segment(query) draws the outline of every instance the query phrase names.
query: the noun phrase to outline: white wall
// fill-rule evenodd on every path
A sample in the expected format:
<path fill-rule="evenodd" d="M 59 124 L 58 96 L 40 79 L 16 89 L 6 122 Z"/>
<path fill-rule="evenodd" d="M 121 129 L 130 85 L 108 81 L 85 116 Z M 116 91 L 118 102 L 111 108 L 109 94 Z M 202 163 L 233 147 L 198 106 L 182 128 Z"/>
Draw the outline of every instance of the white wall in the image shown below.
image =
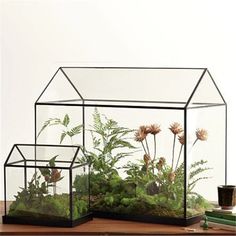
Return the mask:
<path fill-rule="evenodd" d="M 39 94 L 58 67 L 63 65 L 92 66 L 141 66 L 208 67 L 226 99 L 228 103 L 229 117 L 228 133 L 229 183 L 235 184 L 236 176 L 235 140 L 236 124 L 235 91 L 233 83 L 236 76 L 235 64 L 236 46 L 236 16 L 235 12 L 236 6 L 235 0 L 177 0 L 134 0 L 40 0 L 1 0 L 1 62 L 0 66 L 1 72 L 1 123 L 0 166 L 2 165 L 13 143 L 33 143 L 33 104 Z M 0 192 L 0 199 L 3 198 L 2 175 L 3 169 L 1 167 Z"/>

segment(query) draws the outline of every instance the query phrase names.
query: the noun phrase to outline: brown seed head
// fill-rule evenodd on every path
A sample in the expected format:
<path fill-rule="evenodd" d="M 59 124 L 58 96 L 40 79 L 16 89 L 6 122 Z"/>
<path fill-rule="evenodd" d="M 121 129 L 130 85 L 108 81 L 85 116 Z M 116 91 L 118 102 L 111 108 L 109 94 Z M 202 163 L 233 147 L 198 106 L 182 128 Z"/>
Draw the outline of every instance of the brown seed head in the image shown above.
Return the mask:
<path fill-rule="evenodd" d="M 148 126 L 140 126 L 139 128 L 135 133 L 135 141 L 140 142 L 142 142 L 146 137 L 149 131 L 147 127 Z"/>
<path fill-rule="evenodd" d="M 182 126 L 178 123 L 177 122 L 173 122 L 175 123 L 171 124 L 170 128 L 168 129 L 170 129 L 172 133 L 176 135 L 176 134 L 180 134 L 183 130 Z"/>
<path fill-rule="evenodd" d="M 57 169 L 53 169 L 52 171 L 51 180 L 52 182 L 56 182 L 60 179 L 61 175 L 61 174 Z"/>
<path fill-rule="evenodd" d="M 160 170 L 161 170 L 164 165 L 166 161 L 164 157 L 162 157 L 158 160 L 160 161 L 157 163 L 157 169 Z"/>
<path fill-rule="evenodd" d="M 142 142 L 146 137 L 148 135 L 143 132 L 140 132 L 140 130 L 139 130 L 135 132 L 135 138 L 134 136 L 135 141 L 140 142 Z"/>
<path fill-rule="evenodd" d="M 148 154 L 144 154 L 143 159 L 146 165 L 148 165 L 151 159 L 149 155 Z"/>
<path fill-rule="evenodd" d="M 174 172 L 170 172 L 172 173 L 169 173 L 168 178 L 170 182 L 173 182 L 175 180 L 176 174 Z"/>
<path fill-rule="evenodd" d="M 180 136 L 179 134 L 178 139 L 181 145 L 184 145 L 185 143 L 185 138 L 184 134 L 181 135 Z"/>
<path fill-rule="evenodd" d="M 44 176 L 45 181 L 48 182 L 50 180 L 50 176 L 46 175 L 47 176 Z"/>
<path fill-rule="evenodd" d="M 161 130 L 160 127 L 160 125 L 155 124 L 151 124 L 151 125 L 147 127 L 147 128 L 149 132 L 150 133 L 154 135 L 158 134 Z"/>
<path fill-rule="evenodd" d="M 201 140 L 202 141 L 206 141 L 208 138 L 208 134 L 207 130 L 203 129 L 197 129 L 196 131 L 196 135 L 197 139 Z"/>

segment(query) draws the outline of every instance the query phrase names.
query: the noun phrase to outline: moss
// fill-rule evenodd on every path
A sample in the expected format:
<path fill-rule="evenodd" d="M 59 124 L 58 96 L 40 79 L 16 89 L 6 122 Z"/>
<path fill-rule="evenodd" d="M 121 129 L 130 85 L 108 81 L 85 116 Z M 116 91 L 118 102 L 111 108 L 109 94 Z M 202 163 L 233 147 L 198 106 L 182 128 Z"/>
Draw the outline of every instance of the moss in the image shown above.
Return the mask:
<path fill-rule="evenodd" d="M 68 194 L 58 194 L 54 195 L 47 195 L 40 198 L 34 198 L 34 202 L 29 202 L 26 204 L 19 198 L 11 204 L 10 209 L 8 214 L 12 216 L 28 216 L 36 218 L 40 218 L 41 217 L 53 219 L 59 218 L 69 219 L 70 217 L 69 198 Z M 80 199 L 76 193 L 73 197 L 73 211 L 72 213 L 73 219 L 77 219 L 88 212 L 88 200 L 84 199 Z"/>

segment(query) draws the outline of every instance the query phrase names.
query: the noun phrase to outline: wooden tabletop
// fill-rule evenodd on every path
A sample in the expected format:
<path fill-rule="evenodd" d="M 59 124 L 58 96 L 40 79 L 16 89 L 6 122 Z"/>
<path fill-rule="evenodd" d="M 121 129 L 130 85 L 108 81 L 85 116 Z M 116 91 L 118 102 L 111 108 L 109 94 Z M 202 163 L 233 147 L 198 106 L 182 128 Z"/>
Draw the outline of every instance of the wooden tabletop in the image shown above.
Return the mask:
<path fill-rule="evenodd" d="M 205 234 L 214 235 L 235 235 L 235 232 L 226 231 L 209 229 L 210 230 L 204 230 L 197 224 L 187 227 L 167 225 L 142 223 L 127 221 L 112 220 L 106 219 L 101 219 L 95 218 L 94 220 L 73 228 L 62 228 L 52 227 L 36 226 L 22 225 L 0 224 L 0 235 L 164 235 L 177 234 L 181 235 L 188 234 L 194 234 L 207 235 Z M 3 205 L 0 201 L 0 215 L 4 214 L 3 213 Z"/>

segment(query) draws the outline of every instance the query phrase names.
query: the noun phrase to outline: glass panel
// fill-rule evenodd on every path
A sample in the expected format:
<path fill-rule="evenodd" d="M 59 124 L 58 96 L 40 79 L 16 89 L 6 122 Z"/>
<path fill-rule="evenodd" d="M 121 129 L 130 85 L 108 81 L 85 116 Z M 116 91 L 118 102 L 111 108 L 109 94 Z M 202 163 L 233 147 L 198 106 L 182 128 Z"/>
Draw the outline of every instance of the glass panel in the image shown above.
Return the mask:
<path fill-rule="evenodd" d="M 151 101 L 156 102 L 168 102 L 173 105 L 172 103 L 186 103 L 199 79 L 204 69 L 179 69 L 137 68 L 63 68 L 63 69 L 84 99 L 89 100 L 120 100 L 125 101 L 125 100 L 145 102 Z M 182 87 L 184 84 L 184 91 Z"/>
<path fill-rule="evenodd" d="M 72 183 L 73 189 L 72 212 L 72 216 L 73 220 L 75 220 L 79 218 L 88 214 L 89 212 L 89 169 L 88 165 L 78 166 L 76 164 L 73 166 L 72 173 Z"/>
<path fill-rule="evenodd" d="M 225 104 L 225 103 L 211 77 L 208 71 L 207 70 L 203 77 L 194 94 L 188 106 L 189 107 L 193 107 L 210 106 L 214 105 Z"/>
<path fill-rule="evenodd" d="M 24 168 L 11 167 L 7 167 L 6 170 L 6 207 L 7 205 L 6 211 L 7 215 L 9 212 L 9 208 L 11 212 L 12 206 L 10 205 L 14 205 L 15 200 L 16 200 L 15 196 L 16 196 L 18 191 L 22 191 L 22 187 L 23 189 L 25 186 L 25 175 Z"/>
<path fill-rule="evenodd" d="M 81 98 L 77 92 L 74 88 L 70 83 L 61 70 L 58 70 L 58 71 L 51 82 L 50 83 L 47 88 L 43 93 L 41 97 L 39 98 L 38 102 L 44 102 L 42 103 L 53 102 L 59 102 L 59 101 L 63 102 L 76 100 L 79 103 L 81 103 Z"/>
<path fill-rule="evenodd" d="M 112 212 L 134 215 L 167 216 L 172 217 L 184 217 L 184 185 L 183 160 L 183 154 L 178 138 L 181 133 L 183 125 L 184 112 L 177 110 L 164 110 L 116 108 L 98 108 L 97 110 L 93 108 L 86 108 L 86 130 L 91 130 L 86 135 L 86 149 L 89 157 L 93 162 L 91 173 L 91 206 L 93 210 Z M 145 126 L 146 134 L 142 134 L 140 126 Z M 140 138 L 136 132 L 140 128 Z M 176 131 L 175 136 L 169 128 Z M 175 140 L 174 153 L 172 148 Z M 174 121 L 178 123 L 173 126 Z M 144 140 L 142 136 L 146 137 Z"/>
<path fill-rule="evenodd" d="M 48 165 L 49 161 L 53 160 L 54 165 L 57 167 L 62 167 L 62 166 L 66 167 L 70 167 L 71 162 L 73 159 L 78 148 L 79 147 L 73 146 L 67 146 L 63 145 L 59 146 L 47 145 L 18 145 L 19 150 L 20 150 L 25 157 L 27 161 L 27 166 L 35 165 L 38 166 L 44 165 Z M 37 160 L 37 162 L 34 161 Z"/>
<path fill-rule="evenodd" d="M 61 106 L 37 105 L 36 108 L 37 109 L 36 130 L 37 139 L 36 142 L 42 144 L 57 144 L 76 145 L 82 143 L 82 132 L 83 128 L 82 123 L 83 122 L 82 117 L 82 107 L 76 106 L 78 107 L 70 106 Z"/>
<path fill-rule="evenodd" d="M 20 176 L 15 167 L 9 167 L 7 172 L 11 174 L 7 176 L 9 181 L 7 185 L 8 188 L 12 189 L 11 193 L 8 191 L 10 198 L 12 202 L 9 209 L 8 216 L 24 218 L 30 217 L 31 220 L 43 219 L 44 221 L 57 220 L 66 220 L 70 219 L 69 196 L 69 170 L 54 169 L 48 168 L 42 169 L 26 168 L 27 180 L 27 188 L 24 187 L 24 179 L 19 183 Z M 21 168 L 21 177 L 24 172 L 24 168 Z M 13 182 L 12 180 L 14 175 L 15 177 Z"/>
<path fill-rule="evenodd" d="M 24 165 L 24 158 L 25 158 L 22 153 L 21 154 L 15 145 L 14 147 L 11 154 L 10 155 L 9 160 L 8 158 L 7 164 L 18 164 L 20 163 Z"/>
<path fill-rule="evenodd" d="M 207 209 L 214 207 L 217 202 L 217 186 L 225 183 L 225 109 L 225 105 L 205 108 L 189 109 L 187 113 L 188 120 L 187 125 L 187 133 L 188 131 L 187 140 L 188 145 L 187 148 L 187 178 L 188 187 L 187 204 L 187 216 L 191 216 L 201 214 Z"/>

